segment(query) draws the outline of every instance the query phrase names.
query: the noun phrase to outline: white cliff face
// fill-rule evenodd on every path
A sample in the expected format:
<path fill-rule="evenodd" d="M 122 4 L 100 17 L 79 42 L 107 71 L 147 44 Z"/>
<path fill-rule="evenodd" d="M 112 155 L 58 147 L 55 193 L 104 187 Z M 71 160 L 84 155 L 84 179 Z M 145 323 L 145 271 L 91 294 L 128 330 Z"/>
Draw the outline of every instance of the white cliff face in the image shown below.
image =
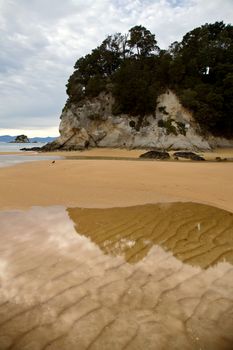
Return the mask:
<path fill-rule="evenodd" d="M 138 148 L 144 148 L 196 150 L 199 149 L 205 150 L 210 149 L 209 143 L 200 134 L 198 126 L 194 121 L 191 114 L 181 105 L 177 97 L 172 91 L 168 90 L 165 94 L 160 95 L 157 102 L 157 107 L 154 115 L 145 116 L 142 123 L 139 128 L 137 127 L 139 118 L 126 115 L 113 116 L 112 111 L 114 99 L 110 93 L 102 93 L 97 97 L 87 101 L 82 107 L 72 104 L 68 109 L 64 110 L 61 116 L 61 121 L 59 129 L 60 133 L 60 137 L 55 141 L 57 148 L 70 149 L 82 149 L 86 147 L 115 147 Z"/>

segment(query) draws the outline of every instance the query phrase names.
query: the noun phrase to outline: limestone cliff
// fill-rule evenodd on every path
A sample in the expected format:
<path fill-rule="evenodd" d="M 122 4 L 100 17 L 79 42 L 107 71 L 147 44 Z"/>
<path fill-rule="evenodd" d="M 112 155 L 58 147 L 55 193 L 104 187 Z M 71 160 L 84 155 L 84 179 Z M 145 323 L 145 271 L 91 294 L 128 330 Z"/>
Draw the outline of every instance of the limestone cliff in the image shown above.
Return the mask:
<path fill-rule="evenodd" d="M 206 138 L 202 136 L 199 127 L 192 117 L 191 113 L 182 106 L 177 97 L 171 90 L 167 90 L 167 92 L 159 96 L 156 109 L 153 115 L 148 115 L 143 118 L 126 115 L 113 116 L 112 109 L 115 100 L 111 94 L 102 92 L 98 97 L 86 100 L 80 104 L 72 104 L 63 110 L 59 129 L 61 137 L 46 146 L 46 150 L 56 149 L 73 150 L 80 150 L 89 147 L 114 147 L 137 148 L 143 148 L 197 150 L 206 150 L 210 149 L 210 145 Z"/>

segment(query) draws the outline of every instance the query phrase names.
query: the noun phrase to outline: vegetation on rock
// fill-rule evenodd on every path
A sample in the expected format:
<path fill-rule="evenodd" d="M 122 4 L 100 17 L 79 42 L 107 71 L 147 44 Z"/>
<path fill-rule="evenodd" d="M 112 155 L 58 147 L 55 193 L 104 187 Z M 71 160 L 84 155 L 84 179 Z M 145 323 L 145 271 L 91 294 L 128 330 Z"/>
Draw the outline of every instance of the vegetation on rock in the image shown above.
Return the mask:
<path fill-rule="evenodd" d="M 185 35 L 180 43 L 176 42 L 171 45 L 168 50 L 160 50 L 154 35 L 143 26 L 136 26 L 130 29 L 126 35 L 119 33 L 107 37 L 100 46 L 84 57 L 78 59 L 75 65 L 75 70 L 69 79 L 67 86 L 67 92 L 68 96 L 67 107 L 72 103 L 80 104 L 85 103 L 86 98 L 96 97 L 102 91 L 111 92 L 116 100 L 112 112 L 116 115 L 125 113 L 130 115 L 139 117 L 139 121 L 135 128 L 139 129 L 145 115 L 155 113 L 157 97 L 167 89 L 172 89 L 179 97 L 183 105 L 191 111 L 203 130 L 218 135 L 232 137 L 233 132 L 233 26 L 217 22 L 213 24 L 206 24 L 191 31 Z M 168 132 L 175 133 L 175 129 L 168 120 L 165 126 Z M 183 125 L 178 126 L 178 132 L 185 134 Z"/>
<path fill-rule="evenodd" d="M 20 135 L 16 136 L 14 141 L 12 142 L 15 143 L 28 143 L 30 142 L 27 136 L 22 134 L 23 135 Z"/>

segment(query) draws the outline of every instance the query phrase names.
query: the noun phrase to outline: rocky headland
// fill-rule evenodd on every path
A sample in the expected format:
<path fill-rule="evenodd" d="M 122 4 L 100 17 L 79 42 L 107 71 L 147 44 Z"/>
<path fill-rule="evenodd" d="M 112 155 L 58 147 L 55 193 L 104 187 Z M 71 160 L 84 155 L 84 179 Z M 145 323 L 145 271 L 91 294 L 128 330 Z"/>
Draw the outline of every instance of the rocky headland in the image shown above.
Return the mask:
<path fill-rule="evenodd" d="M 180 43 L 176 42 L 171 45 L 168 50 L 161 50 L 157 45 L 156 36 L 143 26 L 135 26 L 125 35 L 118 33 L 108 37 L 96 48 L 89 54 L 78 59 L 74 67 L 74 71 L 68 80 L 67 89 L 68 99 L 61 115 L 61 120 L 59 130 L 61 136 L 41 149 L 45 151 L 58 150 L 83 150 L 90 147 L 135 148 L 162 150 L 209 150 L 216 147 L 233 147 L 232 106 L 232 73 L 233 65 L 232 61 L 233 43 L 232 39 L 233 27 L 222 22 L 217 22 L 213 24 L 206 24 L 193 30 L 185 35 Z"/>
<path fill-rule="evenodd" d="M 59 150 L 83 150 L 90 147 L 116 147 L 132 149 L 134 148 L 166 150 L 209 150 L 216 147 L 233 147 L 233 140 L 203 134 L 199 125 L 192 116 L 192 113 L 182 106 L 176 94 L 172 90 L 168 90 L 158 97 L 157 104 L 154 114 L 150 114 L 145 116 L 138 130 L 139 116 L 132 116 L 128 114 L 113 115 L 112 110 L 114 103 L 114 98 L 111 93 L 101 92 L 99 96 L 91 99 L 86 99 L 82 105 L 72 103 L 69 107 L 64 109 L 61 115 L 61 120 L 59 128 L 60 137 L 43 147 L 42 150 L 46 151 Z"/>

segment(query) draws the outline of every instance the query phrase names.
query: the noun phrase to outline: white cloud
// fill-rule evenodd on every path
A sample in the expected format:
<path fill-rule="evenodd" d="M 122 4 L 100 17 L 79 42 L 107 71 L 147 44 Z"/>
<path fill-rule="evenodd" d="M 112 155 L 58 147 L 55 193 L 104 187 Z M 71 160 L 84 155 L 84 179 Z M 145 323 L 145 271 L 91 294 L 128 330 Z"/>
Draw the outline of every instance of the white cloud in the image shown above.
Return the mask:
<path fill-rule="evenodd" d="M 175 40 L 181 40 L 183 35 L 188 31 L 207 22 L 223 21 L 231 24 L 233 15 L 233 0 L 100 0 L 96 1 L 92 0 L 64 0 L 20 0 L 0 0 L 0 84 L 1 92 L 0 115 L 0 128 L 5 128 L 25 129 L 29 127 L 39 129 L 58 127 L 60 113 L 66 99 L 65 90 L 65 85 L 77 58 L 85 54 L 102 42 L 106 35 L 116 32 L 125 32 L 131 27 L 137 24 L 142 24 L 155 33 L 160 47 L 165 48 Z"/>
<path fill-rule="evenodd" d="M 0 128 L 0 135 L 10 135 L 15 136 L 23 134 L 28 136 L 30 138 L 37 136 L 35 137 L 46 137 L 50 136 L 52 137 L 56 137 L 59 135 L 58 126 L 52 127 L 40 127 L 39 129 L 33 126 L 32 126 L 23 129 L 7 128 L 6 129 Z"/>

